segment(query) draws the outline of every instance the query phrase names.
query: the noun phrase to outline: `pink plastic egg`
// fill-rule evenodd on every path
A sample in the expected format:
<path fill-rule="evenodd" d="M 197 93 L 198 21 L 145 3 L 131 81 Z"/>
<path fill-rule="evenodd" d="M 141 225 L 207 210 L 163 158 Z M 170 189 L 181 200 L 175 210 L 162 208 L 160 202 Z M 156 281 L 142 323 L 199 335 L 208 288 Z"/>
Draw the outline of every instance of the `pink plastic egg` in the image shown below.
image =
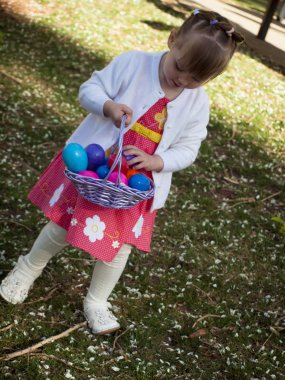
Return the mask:
<path fill-rule="evenodd" d="M 111 173 L 108 179 L 111 182 L 116 183 L 118 177 L 118 173 L 119 172 L 115 171 Z M 120 175 L 120 184 L 123 185 L 128 185 L 128 180 L 126 176 L 122 173 Z"/>
<path fill-rule="evenodd" d="M 95 178 L 99 178 L 98 174 L 90 170 L 83 170 L 85 171 L 81 171 L 76 174 L 79 174 L 83 176 Z"/>

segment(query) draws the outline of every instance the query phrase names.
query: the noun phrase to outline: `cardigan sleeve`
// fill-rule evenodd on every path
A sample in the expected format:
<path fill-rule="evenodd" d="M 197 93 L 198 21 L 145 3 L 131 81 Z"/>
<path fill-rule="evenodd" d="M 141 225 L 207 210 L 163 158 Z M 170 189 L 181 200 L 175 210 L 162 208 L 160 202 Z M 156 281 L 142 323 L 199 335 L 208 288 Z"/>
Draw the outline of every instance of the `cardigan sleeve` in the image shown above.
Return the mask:
<path fill-rule="evenodd" d="M 113 100 L 120 90 L 125 78 L 130 74 L 128 69 L 131 59 L 134 55 L 134 52 L 126 52 L 116 57 L 103 69 L 99 71 L 96 70 L 89 79 L 80 86 L 79 95 L 79 102 L 86 110 L 92 113 L 104 116 L 103 109 L 104 103 L 108 100 Z"/>
<path fill-rule="evenodd" d="M 169 149 L 164 152 L 160 152 L 159 155 L 164 161 L 164 166 L 161 172 L 175 172 L 184 169 L 192 164 L 195 160 L 198 154 L 202 141 L 207 137 L 207 127 L 209 120 L 209 103 L 208 96 L 204 93 L 205 96 L 201 106 L 191 120 L 186 126 L 179 138 L 178 141 L 170 145 Z"/>

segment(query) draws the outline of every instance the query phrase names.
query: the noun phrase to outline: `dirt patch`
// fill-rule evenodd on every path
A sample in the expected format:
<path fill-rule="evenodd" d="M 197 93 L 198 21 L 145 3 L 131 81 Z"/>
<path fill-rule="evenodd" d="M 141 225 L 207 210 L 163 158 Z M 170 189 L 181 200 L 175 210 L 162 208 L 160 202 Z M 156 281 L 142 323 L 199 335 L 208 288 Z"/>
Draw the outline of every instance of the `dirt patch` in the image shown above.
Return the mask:
<path fill-rule="evenodd" d="M 0 10 L 4 11 L 5 13 L 9 14 L 15 18 L 20 20 L 24 18 L 31 18 L 40 15 L 46 14 L 48 10 L 47 7 L 45 7 L 33 0 L 0 0 Z"/>
<path fill-rule="evenodd" d="M 225 199 L 231 199 L 235 198 L 235 191 L 225 188 L 219 188 L 221 189 L 217 189 L 213 190 L 213 192 L 218 198 L 222 200 Z"/>

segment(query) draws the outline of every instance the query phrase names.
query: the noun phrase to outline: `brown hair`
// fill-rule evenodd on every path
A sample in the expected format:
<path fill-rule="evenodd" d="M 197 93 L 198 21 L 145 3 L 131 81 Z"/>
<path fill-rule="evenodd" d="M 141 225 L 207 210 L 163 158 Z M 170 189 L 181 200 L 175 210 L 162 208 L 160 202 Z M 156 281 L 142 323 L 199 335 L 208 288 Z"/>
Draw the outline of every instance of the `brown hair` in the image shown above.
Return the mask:
<path fill-rule="evenodd" d="M 184 71 L 188 71 L 202 82 L 212 79 L 224 71 L 233 55 L 236 49 L 238 43 L 243 42 L 243 37 L 239 34 L 228 20 L 217 13 L 203 10 L 195 10 L 189 18 L 185 20 L 181 27 L 176 29 L 174 46 L 182 50 L 183 54 L 179 61 Z"/>

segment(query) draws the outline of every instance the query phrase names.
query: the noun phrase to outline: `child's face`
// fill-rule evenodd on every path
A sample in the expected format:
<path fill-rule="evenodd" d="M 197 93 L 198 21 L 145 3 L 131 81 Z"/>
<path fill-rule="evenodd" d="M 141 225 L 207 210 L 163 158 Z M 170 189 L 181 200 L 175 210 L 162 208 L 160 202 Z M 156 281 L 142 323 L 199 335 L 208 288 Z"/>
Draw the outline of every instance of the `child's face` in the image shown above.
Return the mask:
<path fill-rule="evenodd" d="M 183 51 L 183 47 L 179 48 L 180 47 L 175 46 L 176 38 L 176 32 L 172 31 L 169 36 L 168 42 L 168 46 L 170 50 L 164 58 L 162 62 L 161 69 L 163 78 L 169 88 L 174 89 L 183 89 L 185 88 L 190 89 L 194 89 L 199 87 L 203 84 L 209 80 L 204 80 L 202 81 L 197 78 L 188 71 L 183 68 L 182 60 L 183 56 L 190 52 Z"/>
<path fill-rule="evenodd" d="M 204 83 L 187 71 L 184 71 L 181 63 L 181 59 L 183 55 L 182 51 L 175 47 L 170 47 L 170 51 L 165 55 L 162 65 L 162 74 L 169 88 L 177 89 L 181 89 L 185 88 L 190 89 L 194 89 L 201 86 Z"/>

